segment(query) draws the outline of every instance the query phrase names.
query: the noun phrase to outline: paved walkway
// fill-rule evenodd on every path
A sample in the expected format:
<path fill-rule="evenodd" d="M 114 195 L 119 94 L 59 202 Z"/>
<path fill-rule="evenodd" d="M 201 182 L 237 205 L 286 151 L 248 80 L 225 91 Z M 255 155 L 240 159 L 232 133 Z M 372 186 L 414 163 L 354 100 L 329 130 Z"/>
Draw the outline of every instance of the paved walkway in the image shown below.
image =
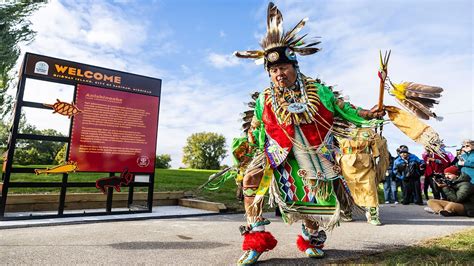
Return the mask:
<path fill-rule="evenodd" d="M 198 209 L 179 206 L 154 206 L 151 213 L 139 213 L 131 214 L 109 215 L 86 216 L 82 216 L 63 218 L 50 218 L 0 221 L 0 230 L 3 229 L 28 227 L 39 226 L 48 226 L 69 224 L 92 223 L 102 222 L 138 220 L 151 219 L 180 218 L 192 216 L 210 215 L 217 214 L 215 212 Z M 32 212 L 14 212 L 12 213 L 6 213 L 4 217 L 11 218 L 15 218 L 28 217 Z M 90 210 L 71 211 L 65 212 L 68 214 L 75 214 L 85 212 L 93 214 L 99 212 L 104 212 L 104 209 L 97 210 L 89 209 Z M 43 215 L 56 215 L 58 212 L 48 211 L 42 212 L 34 212 L 35 217 L 40 217 Z M 127 211 L 127 208 L 114 208 L 113 211 Z"/>
<path fill-rule="evenodd" d="M 195 217 L 122 221 L 102 223 L 91 223 L 6 229 L 0 231 L 0 264 L 143 264 L 163 265 L 167 264 L 182 265 L 234 265 L 241 253 L 240 249 L 242 239 L 238 232 L 238 226 L 245 220 L 241 213 L 231 215 L 211 215 Z M 377 227 L 367 224 L 362 218 L 351 223 L 344 223 L 329 234 L 325 249 L 327 253 L 326 258 L 319 260 L 310 260 L 297 250 L 295 243 L 296 236 L 300 231 L 300 224 L 286 225 L 277 217 L 272 214 L 267 215 L 273 223 L 267 227 L 275 236 L 279 242 L 275 249 L 262 255 L 260 264 L 278 264 L 293 265 L 315 263 L 328 263 L 335 260 L 357 257 L 390 249 L 414 244 L 424 239 L 447 235 L 474 226 L 474 219 L 465 217 L 445 217 L 424 213 L 423 206 L 381 205 L 381 215 L 384 226 Z"/>

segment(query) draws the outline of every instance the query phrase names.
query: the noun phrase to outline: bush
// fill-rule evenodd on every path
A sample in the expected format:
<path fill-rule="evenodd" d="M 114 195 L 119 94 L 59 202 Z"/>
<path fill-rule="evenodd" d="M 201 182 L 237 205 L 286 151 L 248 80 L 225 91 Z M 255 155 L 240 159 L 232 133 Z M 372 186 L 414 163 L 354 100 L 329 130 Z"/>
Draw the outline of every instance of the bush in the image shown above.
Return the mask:
<path fill-rule="evenodd" d="M 165 169 L 169 169 L 171 166 L 170 164 L 171 160 L 172 160 L 170 155 L 168 154 L 162 154 L 160 155 L 156 155 L 155 164 L 155 168 Z"/>

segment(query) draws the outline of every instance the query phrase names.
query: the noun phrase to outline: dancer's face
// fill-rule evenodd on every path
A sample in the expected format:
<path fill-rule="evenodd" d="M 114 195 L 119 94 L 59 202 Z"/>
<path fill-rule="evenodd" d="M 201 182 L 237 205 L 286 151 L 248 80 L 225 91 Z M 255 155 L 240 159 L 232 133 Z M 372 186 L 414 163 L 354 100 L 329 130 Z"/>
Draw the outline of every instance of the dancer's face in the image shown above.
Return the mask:
<path fill-rule="evenodd" d="M 270 67 L 269 71 L 271 79 L 274 84 L 279 87 L 287 87 L 285 88 L 291 87 L 295 84 L 297 76 L 296 71 L 293 65 L 289 63 L 284 63 L 286 64 L 280 64 Z"/>

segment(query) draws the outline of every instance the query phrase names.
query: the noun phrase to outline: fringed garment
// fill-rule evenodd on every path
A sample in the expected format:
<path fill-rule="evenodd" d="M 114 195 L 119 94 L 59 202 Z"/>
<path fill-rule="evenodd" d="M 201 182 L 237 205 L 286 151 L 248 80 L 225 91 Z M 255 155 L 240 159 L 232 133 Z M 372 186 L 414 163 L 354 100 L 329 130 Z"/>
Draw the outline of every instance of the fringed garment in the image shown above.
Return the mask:
<path fill-rule="evenodd" d="M 276 203 L 280 209 L 285 222 L 291 223 L 304 219 L 318 222 L 323 229 L 330 230 L 338 224 L 340 209 L 349 209 L 353 203 L 346 185 L 335 164 L 335 158 L 333 140 L 334 131 L 332 127 L 335 115 L 354 123 L 366 122 L 357 115 L 357 109 L 347 104 L 342 108 L 336 105 L 336 99 L 330 88 L 305 77 L 305 91 L 309 97 L 308 107 L 306 111 L 298 114 L 287 112 L 284 106 L 279 106 L 274 103 L 275 98 L 270 89 L 266 89 L 257 101 L 255 109 L 255 116 L 261 123 L 261 127 L 254 131 L 254 139 L 265 141 L 256 144 L 264 151 L 264 156 L 256 156 L 250 165 L 258 165 L 264 168 L 264 175 L 258 189 L 254 202 L 247 210 L 247 216 L 261 215 L 261 203 L 266 193 L 270 193 L 270 204 Z M 247 172 L 253 170 L 248 167 Z"/>
<path fill-rule="evenodd" d="M 341 153 L 338 156 L 343 175 L 351 192 L 352 197 L 357 205 L 367 207 L 377 207 L 378 205 L 377 185 L 376 174 L 375 157 L 379 157 L 379 151 L 375 137 L 378 136 L 371 128 L 360 128 L 353 131 L 353 135 L 349 138 L 342 138 L 338 139 Z"/>

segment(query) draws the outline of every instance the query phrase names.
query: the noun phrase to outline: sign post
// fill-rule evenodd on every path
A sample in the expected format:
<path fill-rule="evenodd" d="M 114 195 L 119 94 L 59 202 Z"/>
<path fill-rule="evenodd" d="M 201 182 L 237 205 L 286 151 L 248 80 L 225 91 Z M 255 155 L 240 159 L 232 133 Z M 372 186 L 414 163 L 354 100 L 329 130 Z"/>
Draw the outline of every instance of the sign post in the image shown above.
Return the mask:
<path fill-rule="evenodd" d="M 65 201 L 67 189 L 71 187 L 96 187 L 107 194 L 106 210 L 101 214 L 129 213 L 133 211 L 112 212 L 112 199 L 113 189 L 120 191 L 121 186 L 129 187 L 128 205 L 133 204 L 133 190 L 137 187 L 148 187 L 147 207 L 144 212 L 152 212 L 157 134 L 161 88 L 161 80 L 133 74 L 35 54 L 26 53 L 21 70 L 15 107 L 13 124 L 11 128 L 3 174 L 3 185 L 0 203 L 0 217 L 5 219 L 5 210 L 9 188 L 22 187 L 38 188 L 51 187 L 60 187 L 57 215 L 40 216 L 42 217 L 59 216 L 72 216 L 64 214 Z M 16 143 L 19 139 L 53 141 L 67 143 L 66 164 L 45 169 L 17 168 L 13 166 Z M 18 133 L 22 107 L 52 109 L 59 115 L 64 115 L 70 118 L 69 136 L 64 137 L 23 134 Z M 23 101 L 26 79 L 35 79 L 74 86 L 73 102 L 69 103 L 58 99 L 56 103 L 43 103 Z M 14 182 L 11 173 L 62 174 L 62 182 Z M 97 182 L 68 182 L 68 175 L 70 171 L 99 173 Z M 110 173 L 105 179 L 100 173 Z M 135 181 L 135 175 L 141 177 Z"/>

